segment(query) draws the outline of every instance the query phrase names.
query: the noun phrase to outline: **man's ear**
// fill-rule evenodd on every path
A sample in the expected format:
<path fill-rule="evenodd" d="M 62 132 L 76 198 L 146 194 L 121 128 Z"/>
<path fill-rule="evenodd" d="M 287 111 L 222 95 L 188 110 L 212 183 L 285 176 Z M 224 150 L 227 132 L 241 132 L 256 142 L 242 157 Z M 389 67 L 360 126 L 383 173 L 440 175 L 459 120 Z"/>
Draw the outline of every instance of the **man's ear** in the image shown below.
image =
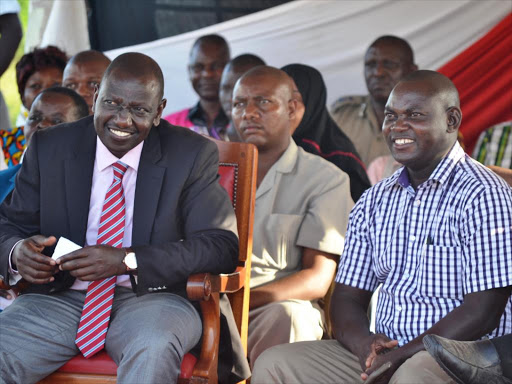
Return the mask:
<path fill-rule="evenodd" d="M 293 98 L 288 101 L 288 113 L 289 117 L 291 120 L 295 119 L 295 116 L 297 111 L 298 105 L 298 101 L 294 98 Z"/>
<path fill-rule="evenodd" d="M 292 123 L 291 128 L 291 134 L 293 135 L 296 129 L 297 129 L 301 122 L 303 118 L 305 112 L 305 108 L 304 104 L 300 101 L 296 99 L 293 100 L 296 102 L 296 106 L 294 114 L 292 120 L 291 118 Z"/>
<path fill-rule="evenodd" d="M 461 124 L 462 118 L 462 113 L 459 107 L 450 107 L 447 111 L 447 132 L 451 133 L 457 131 L 459 128 Z"/>
<path fill-rule="evenodd" d="M 164 98 L 159 105 L 157 109 L 157 115 L 154 120 L 153 123 L 154 126 L 158 126 L 160 122 L 162 114 L 167 102 L 168 101 Z"/>
<path fill-rule="evenodd" d="M 100 83 L 95 85 L 95 90 L 93 98 L 92 107 L 92 111 L 94 115 L 95 109 L 95 108 L 99 92 Z"/>

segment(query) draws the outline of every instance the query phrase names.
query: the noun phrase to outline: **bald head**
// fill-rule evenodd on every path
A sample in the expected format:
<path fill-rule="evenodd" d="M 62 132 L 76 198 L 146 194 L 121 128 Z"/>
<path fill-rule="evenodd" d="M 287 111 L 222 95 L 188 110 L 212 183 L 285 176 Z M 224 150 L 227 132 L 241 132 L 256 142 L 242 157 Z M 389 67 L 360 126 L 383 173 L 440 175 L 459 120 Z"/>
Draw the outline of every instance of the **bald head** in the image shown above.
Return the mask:
<path fill-rule="evenodd" d="M 99 51 L 93 50 L 85 50 L 87 51 L 82 51 L 71 57 L 67 64 L 66 68 L 67 67 L 74 64 L 87 64 L 92 62 L 96 62 L 101 63 L 106 67 L 112 62 L 106 55 Z"/>
<path fill-rule="evenodd" d="M 219 97 L 219 90 L 220 82 L 223 70 L 230 57 L 230 52 L 228 43 L 224 38 L 218 35 L 213 34 L 203 36 L 196 40 L 190 52 L 188 67 L 189 78 L 193 88 L 198 95 L 203 106 L 209 105 L 214 109 L 218 109 Z"/>
<path fill-rule="evenodd" d="M 258 66 L 265 65 L 265 62 L 258 56 L 251 54 L 244 54 L 236 57 L 227 63 L 223 71 L 220 83 L 219 94 L 219 100 L 224 111 L 228 118 L 231 118 L 232 99 L 233 89 L 238 79 L 245 73 L 251 69 Z"/>
<path fill-rule="evenodd" d="M 154 60 L 144 54 L 136 53 L 126 53 L 117 57 L 107 69 L 100 86 L 94 97 L 94 124 L 97 135 L 102 142 L 112 154 L 120 159 L 147 138 L 152 128 L 160 125 L 161 114 L 166 104 L 166 100 L 162 99 L 163 89 L 163 76 L 160 68 Z"/>
<path fill-rule="evenodd" d="M 92 114 L 92 103 L 95 90 L 99 85 L 105 71 L 111 62 L 109 58 L 99 51 L 91 50 L 80 52 L 72 57 L 68 62 L 64 70 L 62 83 L 64 87 L 68 88 L 73 90 L 83 97 L 89 107 Z"/>
<path fill-rule="evenodd" d="M 437 98 L 442 101 L 444 107 L 447 109 L 451 107 L 455 107 L 460 108 L 460 102 L 458 90 L 450 79 L 444 75 L 438 72 L 429 70 L 418 70 L 405 77 L 397 86 L 419 87 L 427 96 Z"/>
<path fill-rule="evenodd" d="M 279 90 L 282 96 L 288 100 L 292 99 L 292 96 L 294 91 L 295 85 L 292 79 L 283 71 L 277 68 L 269 66 L 258 66 L 246 72 L 239 80 L 235 88 L 240 84 L 249 82 L 249 81 L 253 82 L 258 79 L 264 81 L 267 87 Z"/>
<path fill-rule="evenodd" d="M 392 154 L 396 161 L 403 164 L 407 167 L 413 186 L 415 187 L 428 179 L 436 167 L 454 146 L 462 119 L 458 94 L 454 84 L 445 76 L 434 71 L 422 70 L 410 74 L 397 84 L 392 91 L 385 107 L 385 116 L 383 126 L 383 133 Z"/>
<path fill-rule="evenodd" d="M 250 70 L 239 79 L 235 86 L 233 99 L 232 118 L 233 123 L 243 141 L 255 144 L 263 158 L 268 154 L 274 161 L 285 151 L 290 142 L 292 130 L 294 126 L 297 107 L 297 100 L 293 97 L 294 83 L 286 73 L 279 69 L 267 66 L 259 66 Z"/>
<path fill-rule="evenodd" d="M 140 53 L 130 52 L 121 55 L 114 59 L 105 72 L 103 80 L 107 80 L 110 76 L 120 76 L 127 77 L 134 80 L 150 82 L 150 81 L 154 81 L 159 93 L 159 99 L 163 99 L 164 81 L 163 74 L 160 67 L 153 59 L 146 55 Z"/>
<path fill-rule="evenodd" d="M 400 59 L 404 64 L 409 65 L 414 64 L 414 54 L 412 49 L 409 43 L 405 40 L 399 37 L 391 35 L 385 35 L 379 37 L 373 42 L 371 44 L 368 50 L 375 47 L 384 45 L 393 46 L 398 54 L 400 55 Z"/>
<path fill-rule="evenodd" d="M 381 36 L 372 43 L 365 54 L 365 64 L 364 71 L 366 84 L 372 101 L 373 107 L 379 109 L 375 112 L 381 113 L 392 89 L 399 81 L 412 72 L 418 69 L 414 62 L 413 50 L 405 40 L 395 36 Z"/>
<path fill-rule="evenodd" d="M 190 55 L 192 56 L 195 50 L 206 47 L 212 47 L 217 50 L 222 51 L 222 54 L 226 56 L 228 61 L 230 56 L 230 50 L 229 45 L 225 39 L 221 36 L 216 34 L 211 34 L 209 35 L 205 35 L 198 38 L 194 43 L 191 50 Z"/>
<path fill-rule="evenodd" d="M 263 59 L 256 55 L 252 54 L 242 54 L 232 59 L 227 65 L 231 71 L 237 72 L 241 72 L 241 71 L 245 72 L 257 66 L 262 66 L 266 65 Z"/>

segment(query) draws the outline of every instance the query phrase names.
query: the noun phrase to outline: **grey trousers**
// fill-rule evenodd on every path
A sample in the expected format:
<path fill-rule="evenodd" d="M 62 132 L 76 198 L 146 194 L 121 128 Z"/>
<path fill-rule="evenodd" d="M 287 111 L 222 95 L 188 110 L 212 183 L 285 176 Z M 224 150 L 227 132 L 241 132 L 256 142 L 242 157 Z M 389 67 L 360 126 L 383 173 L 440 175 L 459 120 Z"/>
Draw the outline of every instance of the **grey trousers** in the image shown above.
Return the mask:
<path fill-rule="evenodd" d="M 302 341 L 320 340 L 323 335 L 323 311 L 309 301 L 297 300 L 288 300 L 278 302 L 270 303 L 261 307 L 250 310 L 249 315 L 248 344 L 248 354 L 251 368 L 253 368 L 258 356 L 267 349 L 277 345 Z"/>
<path fill-rule="evenodd" d="M 319 341 L 305 342 L 276 346 L 263 353 L 256 362 L 251 380 L 251 384 L 301 383 L 306 384 L 316 383 L 321 384 L 363 384 L 360 375 L 362 371 L 359 360 L 336 340 L 323 340 Z M 456 384 L 453 380 L 442 370 L 431 356 L 426 351 L 422 351 L 405 361 L 390 379 L 389 384 Z"/>
<path fill-rule="evenodd" d="M 110 322 L 106 340 L 106 350 L 118 366 L 118 383 L 175 383 L 179 375 L 182 358 L 200 340 L 202 329 L 201 319 L 196 309 L 185 298 L 169 293 L 155 293 L 138 297 L 128 288 L 116 287 Z M 47 295 L 29 294 L 18 297 L 10 307 L 0 313 L 0 383 L 35 383 L 56 370 L 79 352 L 75 344 L 75 339 L 85 297 L 85 291 L 68 290 L 57 294 Z"/>

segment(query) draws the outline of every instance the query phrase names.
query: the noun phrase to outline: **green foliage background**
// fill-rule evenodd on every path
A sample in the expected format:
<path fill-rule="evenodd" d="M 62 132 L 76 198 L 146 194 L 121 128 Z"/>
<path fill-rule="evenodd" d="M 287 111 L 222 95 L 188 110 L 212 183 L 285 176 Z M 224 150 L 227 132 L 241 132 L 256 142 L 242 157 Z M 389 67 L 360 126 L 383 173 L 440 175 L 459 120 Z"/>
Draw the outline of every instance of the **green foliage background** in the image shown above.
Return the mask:
<path fill-rule="evenodd" d="M 21 8 L 19 16 L 23 30 L 23 37 L 18 48 L 15 56 L 9 67 L 0 79 L 0 88 L 7 104 L 12 125 L 14 125 L 21 106 L 21 102 L 16 82 L 15 69 L 15 65 L 24 53 L 25 35 L 27 29 L 29 4 L 30 0 L 18 0 Z"/>

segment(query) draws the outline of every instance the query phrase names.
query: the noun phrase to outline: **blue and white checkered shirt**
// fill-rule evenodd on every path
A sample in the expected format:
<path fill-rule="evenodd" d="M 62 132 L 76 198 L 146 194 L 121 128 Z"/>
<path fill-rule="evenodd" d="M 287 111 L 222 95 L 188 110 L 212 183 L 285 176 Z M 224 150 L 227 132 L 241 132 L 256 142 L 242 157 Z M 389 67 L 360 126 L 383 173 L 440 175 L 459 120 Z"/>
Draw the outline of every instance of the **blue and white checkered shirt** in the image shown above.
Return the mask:
<path fill-rule="evenodd" d="M 466 294 L 512 285 L 512 189 L 500 178 L 464 153 L 458 142 L 440 163 L 427 181 L 414 190 L 410 183 L 407 171 L 403 168 L 365 192 L 351 212 L 345 245 L 335 282 L 374 292 L 379 283 L 383 284 L 378 300 L 376 318 L 376 331 L 399 341 L 400 347 L 424 332 L 462 303 Z M 500 336 L 512 332 L 512 300 L 510 298 L 498 327 L 488 337 Z"/>

